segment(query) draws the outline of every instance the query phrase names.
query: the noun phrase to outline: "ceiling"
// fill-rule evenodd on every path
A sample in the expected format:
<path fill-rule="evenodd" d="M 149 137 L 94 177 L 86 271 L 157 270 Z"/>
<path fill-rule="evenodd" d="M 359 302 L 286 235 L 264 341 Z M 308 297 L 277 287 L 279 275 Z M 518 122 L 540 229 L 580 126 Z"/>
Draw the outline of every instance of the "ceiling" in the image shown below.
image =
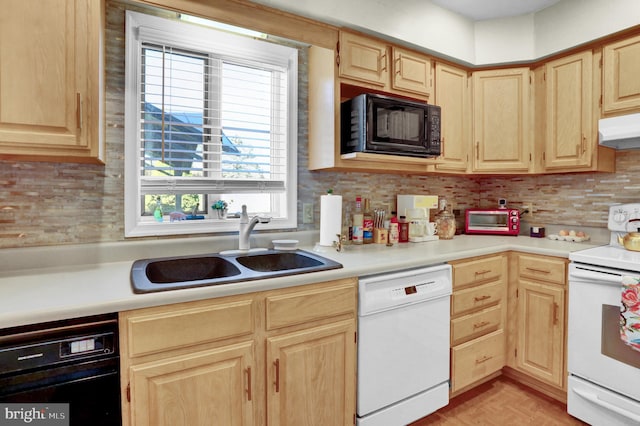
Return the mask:
<path fill-rule="evenodd" d="M 434 4 L 464 16 L 472 20 L 477 21 L 522 15 L 542 10 L 557 3 L 561 0 L 431 0 Z"/>

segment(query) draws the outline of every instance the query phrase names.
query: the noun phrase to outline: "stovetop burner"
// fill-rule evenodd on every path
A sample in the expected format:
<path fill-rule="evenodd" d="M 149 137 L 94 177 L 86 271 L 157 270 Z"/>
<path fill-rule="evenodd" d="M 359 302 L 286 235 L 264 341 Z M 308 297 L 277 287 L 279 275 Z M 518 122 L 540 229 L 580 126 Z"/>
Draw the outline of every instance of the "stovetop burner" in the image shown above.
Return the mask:
<path fill-rule="evenodd" d="M 637 232 L 640 228 L 640 203 L 630 203 L 611 206 L 609 211 L 608 228 L 611 232 L 610 241 L 609 245 L 601 246 L 574 252 L 570 254 L 569 259 L 574 262 L 585 263 L 593 265 L 618 269 L 640 272 L 640 252 L 625 249 L 618 241 L 618 237 L 622 237 L 629 232 Z"/>

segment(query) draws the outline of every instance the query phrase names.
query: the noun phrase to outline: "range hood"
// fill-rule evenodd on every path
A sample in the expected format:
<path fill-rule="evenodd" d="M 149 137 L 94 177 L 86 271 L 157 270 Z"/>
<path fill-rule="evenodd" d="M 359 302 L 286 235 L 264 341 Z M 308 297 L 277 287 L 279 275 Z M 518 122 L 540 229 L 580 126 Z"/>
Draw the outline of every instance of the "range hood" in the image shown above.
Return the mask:
<path fill-rule="evenodd" d="M 604 119 L 600 119 L 598 129 L 600 145 L 622 150 L 627 149 L 640 149 L 640 113 L 632 114 Z"/>

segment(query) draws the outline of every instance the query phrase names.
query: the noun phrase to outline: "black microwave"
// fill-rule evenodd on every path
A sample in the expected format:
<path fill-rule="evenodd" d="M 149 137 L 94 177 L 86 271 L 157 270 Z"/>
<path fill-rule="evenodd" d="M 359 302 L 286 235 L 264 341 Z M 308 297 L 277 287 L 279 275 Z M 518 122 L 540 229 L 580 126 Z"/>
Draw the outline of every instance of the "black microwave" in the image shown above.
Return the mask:
<path fill-rule="evenodd" d="M 375 153 L 419 157 L 435 157 L 440 155 L 441 145 L 440 127 L 441 119 L 441 108 L 435 105 L 375 94 L 368 94 L 359 95 L 341 104 L 341 154 L 347 154 L 355 152 Z"/>

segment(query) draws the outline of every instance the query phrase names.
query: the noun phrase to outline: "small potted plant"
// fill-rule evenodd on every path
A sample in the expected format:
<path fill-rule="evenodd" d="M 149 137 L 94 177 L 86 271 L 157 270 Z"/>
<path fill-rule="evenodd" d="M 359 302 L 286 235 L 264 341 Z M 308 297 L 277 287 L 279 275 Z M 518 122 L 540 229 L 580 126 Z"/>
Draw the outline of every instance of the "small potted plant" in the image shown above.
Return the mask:
<path fill-rule="evenodd" d="M 212 207 L 213 213 L 214 218 L 222 219 L 226 218 L 228 206 L 227 202 L 223 200 L 218 200 L 214 202 L 214 204 L 210 207 Z"/>

